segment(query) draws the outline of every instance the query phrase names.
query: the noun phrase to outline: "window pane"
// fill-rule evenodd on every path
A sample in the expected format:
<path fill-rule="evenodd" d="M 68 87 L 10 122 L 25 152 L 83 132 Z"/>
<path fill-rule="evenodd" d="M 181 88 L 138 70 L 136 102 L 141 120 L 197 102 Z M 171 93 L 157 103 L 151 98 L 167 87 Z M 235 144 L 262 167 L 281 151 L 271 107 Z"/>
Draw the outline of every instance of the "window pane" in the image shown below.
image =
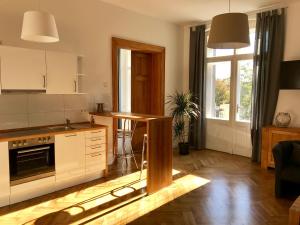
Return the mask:
<path fill-rule="evenodd" d="M 207 56 L 208 58 L 213 57 L 226 56 L 233 55 L 234 53 L 233 49 L 213 49 L 207 48 Z"/>
<path fill-rule="evenodd" d="M 239 60 L 238 63 L 237 85 L 237 109 L 236 120 L 241 121 L 250 121 L 251 101 L 252 88 L 253 66 L 253 60 Z"/>
<path fill-rule="evenodd" d="M 207 74 L 206 93 L 206 116 L 209 118 L 216 118 L 225 120 L 229 120 L 230 102 L 230 85 L 231 63 L 229 60 L 224 62 L 216 62 L 207 64 L 207 71 L 206 76 Z"/>
<path fill-rule="evenodd" d="M 236 54 L 252 54 L 254 53 L 255 37 L 255 28 L 251 29 L 250 29 L 249 33 L 250 37 L 250 46 L 248 47 L 243 48 L 239 49 L 236 50 Z"/>

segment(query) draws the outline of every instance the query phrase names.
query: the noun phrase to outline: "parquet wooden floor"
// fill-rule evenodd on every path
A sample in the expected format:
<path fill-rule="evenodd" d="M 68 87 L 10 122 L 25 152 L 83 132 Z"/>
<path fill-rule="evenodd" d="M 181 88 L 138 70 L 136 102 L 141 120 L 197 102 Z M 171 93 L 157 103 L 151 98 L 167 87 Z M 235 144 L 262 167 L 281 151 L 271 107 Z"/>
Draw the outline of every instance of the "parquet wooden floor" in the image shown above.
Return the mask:
<path fill-rule="evenodd" d="M 201 151 L 192 151 L 190 155 L 184 156 L 174 155 L 174 168 L 204 178 L 209 179 L 211 182 L 172 201 L 142 217 L 130 223 L 130 225 L 288 225 L 288 211 L 293 202 L 294 198 L 288 199 L 276 199 L 274 196 L 274 170 L 262 170 L 258 164 L 252 163 L 250 159 L 243 157 L 207 150 Z"/>
<path fill-rule="evenodd" d="M 268 171 L 260 169 L 259 165 L 251 163 L 250 159 L 246 158 L 208 150 L 193 151 L 187 156 L 180 156 L 174 152 L 174 168 L 178 174 L 174 176 L 174 183 L 169 187 L 149 196 L 144 196 L 143 189 L 145 183 L 137 181 L 140 173 L 128 170 L 128 175 L 120 177 L 120 168 L 117 163 L 111 167 L 109 178 L 101 179 L 85 184 L 77 186 L 20 203 L 7 207 L 0 208 L 0 224 L 99 224 L 104 225 L 108 224 L 153 225 L 263 225 L 286 225 L 288 220 L 288 210 L 294 199 L 275 199 L 274 194 L 274 171 Z M 130 187 L 124 193 L 116 191 L 123 197 L 112 196 L 109 190 L 118 188 L 125 185 Z"/>

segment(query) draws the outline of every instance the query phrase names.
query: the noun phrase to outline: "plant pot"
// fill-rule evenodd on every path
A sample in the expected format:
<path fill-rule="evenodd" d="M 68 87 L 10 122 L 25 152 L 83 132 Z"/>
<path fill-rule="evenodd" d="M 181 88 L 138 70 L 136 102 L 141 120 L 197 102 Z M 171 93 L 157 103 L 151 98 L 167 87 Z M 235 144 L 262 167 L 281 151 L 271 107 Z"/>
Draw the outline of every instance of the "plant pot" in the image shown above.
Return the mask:
<path fill-rule="evenodd" d="M 189 153 L 189 143 L 185 143 L 187 142 L 183 143 L 178 143 L 179 151 L 180 155 L 188 155 Z"/>

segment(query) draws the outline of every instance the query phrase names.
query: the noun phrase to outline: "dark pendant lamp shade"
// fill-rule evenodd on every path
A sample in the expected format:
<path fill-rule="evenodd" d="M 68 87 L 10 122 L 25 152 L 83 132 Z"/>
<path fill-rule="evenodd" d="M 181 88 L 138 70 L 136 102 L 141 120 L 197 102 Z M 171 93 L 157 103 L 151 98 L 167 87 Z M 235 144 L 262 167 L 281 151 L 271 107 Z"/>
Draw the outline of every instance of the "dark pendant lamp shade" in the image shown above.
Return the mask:
<path fill-rule="evenodd" d="M 209 38 L 207 46 L 208 48 L 219 49 L 237 49 L 247 47 L 250 45 L 249 32 L 249 28 L 248 15 L 243 13 L 227 13 L 225 14 L 218 15 L 213 18 L 209 35 Z"/>

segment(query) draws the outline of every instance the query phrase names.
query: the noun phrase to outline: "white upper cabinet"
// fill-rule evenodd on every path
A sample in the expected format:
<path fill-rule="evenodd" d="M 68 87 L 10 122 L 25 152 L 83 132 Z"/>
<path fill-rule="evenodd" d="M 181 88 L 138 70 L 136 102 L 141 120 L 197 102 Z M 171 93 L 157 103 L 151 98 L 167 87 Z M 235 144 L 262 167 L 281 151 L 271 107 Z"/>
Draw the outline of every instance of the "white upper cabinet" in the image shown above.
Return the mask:
<path fill-rule="evenodd" d="M 40 50 L 20 48 L 8 46 L 0 46 L 1 68 L 1 86 L 2 90 L 46 90 L 46 76 L 45 55 L 45 51 Z"/>
<path fill-rule="evenodd" d="M 66 53 L 47 51 L 46 55 L 47 69 L 47 94 L 72 94 L 78 92 L 77 73 L 77 56 L 72 54 Z"/>

